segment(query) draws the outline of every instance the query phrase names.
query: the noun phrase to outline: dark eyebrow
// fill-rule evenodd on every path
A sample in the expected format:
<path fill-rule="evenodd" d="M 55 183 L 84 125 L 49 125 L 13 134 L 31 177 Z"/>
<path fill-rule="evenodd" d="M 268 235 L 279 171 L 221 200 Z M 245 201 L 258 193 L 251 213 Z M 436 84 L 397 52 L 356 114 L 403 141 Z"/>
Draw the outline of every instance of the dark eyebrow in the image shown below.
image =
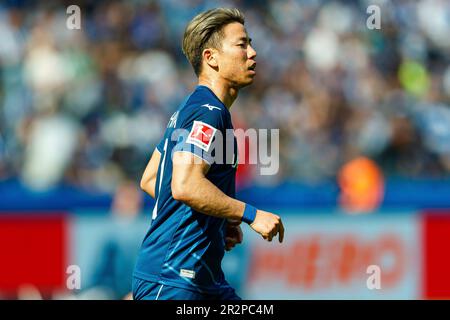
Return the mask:
<path fill-rule="evenodd" d="M 243 41 L 247 42 L 251 44 L 252 40 L 252 38 L 248 37 L 242 37 L 237 40 L 239 41 Z"/>

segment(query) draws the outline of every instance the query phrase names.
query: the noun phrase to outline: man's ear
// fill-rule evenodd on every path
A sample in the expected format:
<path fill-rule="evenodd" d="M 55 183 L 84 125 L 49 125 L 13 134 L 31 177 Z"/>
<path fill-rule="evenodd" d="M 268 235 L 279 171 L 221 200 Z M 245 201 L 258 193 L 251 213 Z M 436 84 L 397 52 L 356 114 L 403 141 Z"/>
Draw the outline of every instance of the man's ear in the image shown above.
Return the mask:
<path fill-rule="evenodd" d="M 204 49 L 202 55 L 203 53 L 203 59 L 210 67 L 214 68 L 214 69 L 218 67 L 217 54 L 218 54 L 217 50 L 216 50 L 212 48 L 206 48 L 208 49 Z"/>

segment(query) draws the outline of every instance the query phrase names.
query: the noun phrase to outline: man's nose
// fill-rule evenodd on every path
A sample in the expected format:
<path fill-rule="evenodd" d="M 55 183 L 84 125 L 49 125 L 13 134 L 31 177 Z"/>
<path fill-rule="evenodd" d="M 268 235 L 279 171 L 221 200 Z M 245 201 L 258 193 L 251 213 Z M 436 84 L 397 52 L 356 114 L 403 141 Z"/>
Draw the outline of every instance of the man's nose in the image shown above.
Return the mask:
<path fill-rule="evenodd" d="M 254 59 L 257 55 L 257 54 L 254 48 L 250 45 L 249 44 L 247 48 L 248 50 L 248 58 L 250 59 Z"/>

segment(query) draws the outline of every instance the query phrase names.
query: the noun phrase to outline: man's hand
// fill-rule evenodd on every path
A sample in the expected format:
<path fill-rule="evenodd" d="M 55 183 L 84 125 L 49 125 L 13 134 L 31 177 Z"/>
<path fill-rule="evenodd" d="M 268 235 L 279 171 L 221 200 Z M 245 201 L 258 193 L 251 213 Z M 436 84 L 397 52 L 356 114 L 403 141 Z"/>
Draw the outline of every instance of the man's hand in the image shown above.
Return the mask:
<path fill-rule="evenodd" d="M 257 210 L 256 216 L 254 222 L 250 225 L 252 229 L 259 233 L 264 239 L 270 242 L 272 238 L 279 234 L 279 242 L 282 243 L 284 236 L 284 227 L 280 217 L 272 213 L 261 210 Z"/>
<path fill-rule="evenodd" d="M 236 244 L 238 244 L 242 243 L 243 239 L 243 234 L 241 229 L 240 226 L 241 221 L 232 220 L 228 220 L 226 229 L 225 240 L 225 250 L 228 251 L 235 247 Z"/>

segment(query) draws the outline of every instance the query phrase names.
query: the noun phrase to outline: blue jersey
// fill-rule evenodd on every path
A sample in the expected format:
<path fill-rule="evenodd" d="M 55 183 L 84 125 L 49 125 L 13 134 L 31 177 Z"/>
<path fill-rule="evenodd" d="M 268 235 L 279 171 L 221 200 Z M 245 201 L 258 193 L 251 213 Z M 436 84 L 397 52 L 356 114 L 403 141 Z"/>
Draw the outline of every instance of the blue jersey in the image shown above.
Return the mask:
<path fill-rule="evenodd" d="M 235 178 L 237 163 L 237 146 L 229 111 L 207 86 L 197 86 L 195 90 L 172 116 L 168 124 L 163 138 L 157 147 L 161 157 L 155 189 L 156 202 L 153 212 L 151 226 L 143 241 L 134 272 L 134 276 L 145 280 L 206 293 L 214 294 L 228 287 L 221 266 L 224 253 L 226 220 L 201 213 L 172 197 L 171 186 L 173 164 L 172 157 L 174 152 L 190 152 L 210 164 L 206 178 L 228 196 L 235 198 Z M 230 149 L 230 132 L 232 136 Z"/>

